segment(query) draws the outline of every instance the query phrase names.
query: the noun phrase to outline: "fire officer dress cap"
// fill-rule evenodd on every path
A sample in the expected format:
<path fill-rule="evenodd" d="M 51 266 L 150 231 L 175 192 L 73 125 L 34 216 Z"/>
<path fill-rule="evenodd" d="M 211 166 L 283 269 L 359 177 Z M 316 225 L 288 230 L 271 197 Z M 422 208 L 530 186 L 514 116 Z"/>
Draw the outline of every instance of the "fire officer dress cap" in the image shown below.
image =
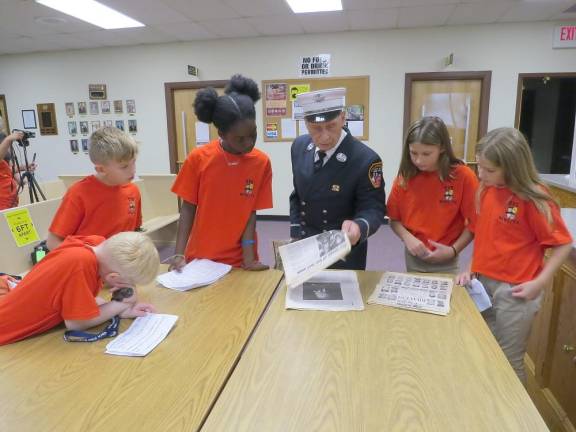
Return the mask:
<path fill-rule="evenodd" d="M 341 113 L 345 106 L 345 102 L 346 88 L 333 88 L 298 94 L 296 100 L 296 105 L 300 107 L 301 111 L 301 117 L 312 123 L 319 123 L 329 121 L 335 118 Z"/>

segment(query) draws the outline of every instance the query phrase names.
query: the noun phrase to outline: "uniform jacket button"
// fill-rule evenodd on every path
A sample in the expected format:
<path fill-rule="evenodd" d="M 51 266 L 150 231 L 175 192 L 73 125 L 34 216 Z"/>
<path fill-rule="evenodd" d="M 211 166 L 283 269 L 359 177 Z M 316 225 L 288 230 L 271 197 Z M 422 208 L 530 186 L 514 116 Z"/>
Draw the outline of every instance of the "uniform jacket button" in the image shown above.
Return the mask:
<path fill-rule="evenodd" d="M 304 226 L 306 225 L 306 221 L 301 221 L 301 225 Z"/>
<path fill-rule="evenodd" d="M 306 202 L 305 201 L 301 201 L 301 205 L 304 206 L 306 205 Z"/>
<path fill-rule="evenodd" d="M 300 212 L 301 216 L 305 216 L 307 214 L 303 211 Z"/>
<path fill-rule="evenodd" d="M 322 212 L 323 214 L 327 214 L 327 210 L 325 209 L 323 209 Z"/>

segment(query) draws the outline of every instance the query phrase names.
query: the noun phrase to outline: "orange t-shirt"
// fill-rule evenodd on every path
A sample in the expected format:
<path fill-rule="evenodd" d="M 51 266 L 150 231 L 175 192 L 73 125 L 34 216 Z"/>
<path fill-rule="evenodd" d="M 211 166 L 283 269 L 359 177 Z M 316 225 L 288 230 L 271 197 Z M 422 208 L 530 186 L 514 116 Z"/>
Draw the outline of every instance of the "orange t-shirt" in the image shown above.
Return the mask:
<path fill-rule="evenodd" d="M 140 227 L 142 222 L 141 213 L 141 199 L 138 187 L 132 183 L 116 186 L 108 186 L 92 175 L 77 182 L 69 188 L 50 226 L 49 231 L 54 234 L 63 238 L 69 235 L 99 235 L 107 238 L 117 233 L 127 231 L 133 231 Z"/>
<path fill-rule="evenodd" d="M 18 188 L 18 184 L 13 178 L 12 174 L 12 170 L 9 164 L 4 160 L 0 160 L 0 210 L 1 210 L 18 206 L 18 196 L 17 192 Z"/>
<path fill-rule="evenodd" d="M 11 343 L 48 330 L 59 324 L 64 320 L 88 320 L 99 316 L 100 311 L 95 299 L 102 286 L 98 271 L 99 265 L 96 257 L 90 246 L 95 246 L 104 241 L 104 237 L 98 236 L 77 237 L 72 235 L 66 239 L 59 248 L 51 252 L 35 266 L 31 270 L 17 286 L 5 295 L 0 297 L 0 345 Z"/>
<path fill-rule="evenodd" d="M 532 280 L 539 274 L 542 268 L 545 248 L 571 243 L 572 239 L 560 214 L 558 206 L 550 201 L 552 224 L 548 223 L 545 215 L 540 212 L 532 201 L 521 199 L 507 188 L 487 187 L 482 196 L 480 210 L 474 229 L 475 233 L 472 270 L 494 279 L 514 284 L 518 284 Z"/>
<path fill-rule="evenodd" d="M 255 148 L 247 155 L 237 156 L 224 152 L 220 145 L 218 139 L 204 146 L 194 149 L 186 159 L 171 190 L 186 201 L 197 206 L 195 217 L 185 254 L 187 261 L 197 258 L 204 258 L 241 267 L 242 257 L 241 238 L 252 211 L 272 207 L 272 174 L 270 161 L 266 154 Z"/>
<path fill-rule="evenodd" d="M 431 240 L 451 246 L 458 238 L 468 223 L 472 221 L 475 216 L 475 193 L 478 186 L 478 181 L 473 171 L 465 165 L 456 165 L 452 170 L 448 179 L 441 181 L 437 172 L 421 172 L 409 180 L 406 188 L 400 186 L 400 178 L 396 178 L 387 202 L 387 214 L 390 219 L 398 221 L 411 233 L 430 248 L 428 241 Z"/>

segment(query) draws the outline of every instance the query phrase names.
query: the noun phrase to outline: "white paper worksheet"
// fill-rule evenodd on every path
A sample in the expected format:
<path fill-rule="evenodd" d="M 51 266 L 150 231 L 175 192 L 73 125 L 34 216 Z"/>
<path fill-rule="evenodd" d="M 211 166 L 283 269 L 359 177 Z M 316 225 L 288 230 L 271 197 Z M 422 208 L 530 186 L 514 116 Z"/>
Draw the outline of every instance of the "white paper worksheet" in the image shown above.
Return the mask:
<path fill-rule="evenodd" d="M 164 340 L 178 319 L 176 315 L 150 313 L 145 316 L 136 318 L 128 329 L 123 333 L 106 345 L 106 354 L 129 356 L 145 356 L 155 348 L 158 344 Z"/>
<path fill-rule="evenodd" d="M 164 287 L 180 291 L 184 291 L 195 288 L 211 284 L 215 282 L 227 274 L 232 268 L 230 265 L 219 263 L 206 259 L 195 259 L 183 267 L 182 271 L 178 272 L 174 270 L 157 276 L 157 282 L 164 286 Z"/>

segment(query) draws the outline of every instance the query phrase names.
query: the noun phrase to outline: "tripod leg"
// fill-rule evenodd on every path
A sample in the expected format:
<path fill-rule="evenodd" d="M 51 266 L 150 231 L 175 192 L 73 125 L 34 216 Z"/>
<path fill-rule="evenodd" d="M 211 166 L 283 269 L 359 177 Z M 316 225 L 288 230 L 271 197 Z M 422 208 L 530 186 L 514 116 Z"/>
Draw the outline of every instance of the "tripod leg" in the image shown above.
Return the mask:
<path fill-rule="evenodd" d="M 46 200 L 46 197 L 42 191 L 36 179 L 35 178 L 34 174 L 31 174 L 30 177 L 29 184 L 31 184 L 33 186 L 35 195 L 36 195 L 36 200 L 39 201 L 37 196 L 37 192 L 39 193 L 44 201 Z"/>
<path fill-rule="evenodd" d="M 25 179 L 24 178 L 28 179 L 28 188 L 30 204 L 31 203 L 37 202 L 37 198 L 36 197 L 36 201 L 34 199 L 35 194 L 31 186 L 29 175 L 29 174 L 30 173 L 26 172 L 22 174 L 25 176 L 21 178 Z"/>

